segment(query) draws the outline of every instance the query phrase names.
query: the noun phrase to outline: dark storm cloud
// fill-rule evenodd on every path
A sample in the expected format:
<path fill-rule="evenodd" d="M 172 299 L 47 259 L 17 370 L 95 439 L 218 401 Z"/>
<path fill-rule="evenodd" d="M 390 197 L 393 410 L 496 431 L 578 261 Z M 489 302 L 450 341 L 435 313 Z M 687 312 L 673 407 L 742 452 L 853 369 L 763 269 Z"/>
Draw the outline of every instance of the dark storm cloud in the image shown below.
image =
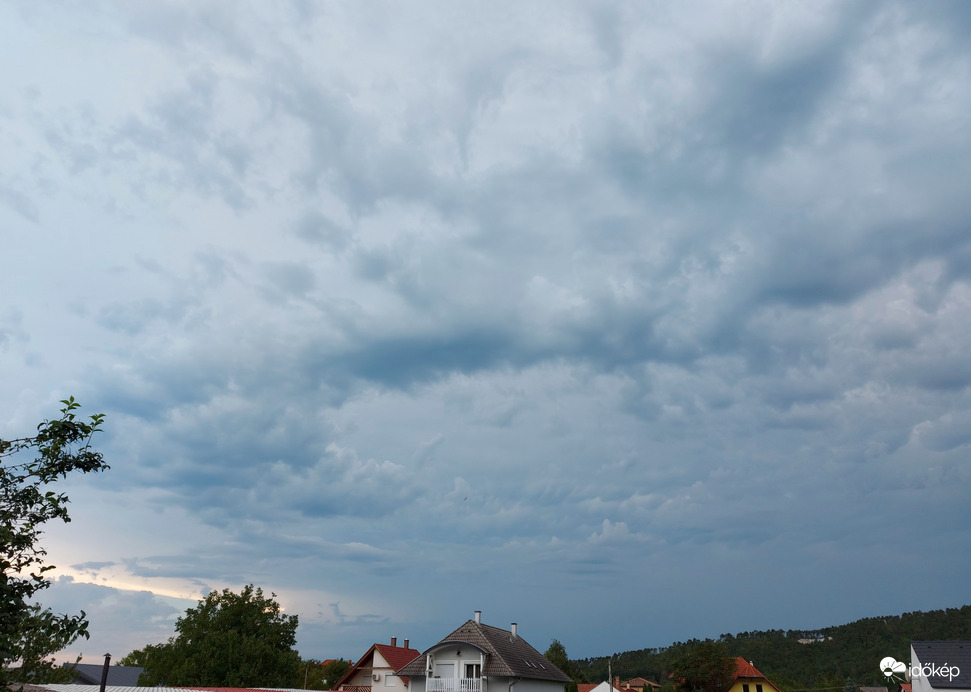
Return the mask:
<path fill-rule="evenodd" d="M 113 421 L 105 446 L 120 460 L 97 490 L 138 515 L 132 530 L 151 532 L 162 515 L 173 536 L 74 559 L 79 578 L 98 578 L 117 568 L 150 584 L 173 578 L 197 588 L 264 580 L 314 594 L 310 631 L 334 644 L 328 617 L 382 641 L 385 623 L 451 621 L 450 607 L 468 613 L 466 584 L 482 584 L 477 597 L 563 631 L 572 655 L 633 647 L 634 626 L 576 633 L 577 618 L 652 622 L 671 639 L 856 616 L 911 608 L 916 567 L 895 565 L 899 540 L 924 540 L 933 554 L 951 546 L 927 584 L 941 599 L 958 597 L 967 540 L 945 530 L 965 514 L 970 319 L 967 115 L 971 92 L 959 5 L 710 3 L 637 6 L 324 7 L 152 6 L 96 16 L 97 54 L 82 31 L 55 34 L 75 52 L 92 93 L 25 73 L 39 93 L 31 101 L 18 81 L 0 114 L 0 138 L 26 182 L 0 181 L 0 202 L 19 229 L 43 222 L 42 235 L 11 234 L 9 253 L 36 259 L 63 247 L 56 290 L 47 291 L 36 260 L 13 265 L 4 280 L 12 311 L 0 316 L 0 354 L 24 410 L 39 410 L 67 382 Z M 855 589 L 856 565 L 869 565 L 900 580 L 886 589 Z M 56 321 L 64 290 L 74 299 L 69 330 Z M 758 584 L 745 570 L 755 559 L 768 563 Z M 57 366 L 20 368 L 32 356 Z M 548 604 L 578 603 L 568 614 Z"/>

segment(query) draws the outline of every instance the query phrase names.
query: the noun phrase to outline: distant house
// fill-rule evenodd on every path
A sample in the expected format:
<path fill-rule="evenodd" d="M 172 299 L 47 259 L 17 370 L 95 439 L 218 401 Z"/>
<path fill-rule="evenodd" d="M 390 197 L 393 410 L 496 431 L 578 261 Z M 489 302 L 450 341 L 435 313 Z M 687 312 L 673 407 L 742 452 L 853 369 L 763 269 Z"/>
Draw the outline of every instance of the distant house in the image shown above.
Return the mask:
<path fill-rule="evenodd" d="M 953 692 L 965 690 L 971 691 L 971 642 L 963 641 L 911 641 L 911 653 L 910 680 L 913 692 L 933 692 L 937 690 L 947 690 Z"/>
<path fill-rule="evenodd" d="M 631 690 L 639 692 L 646 687 L 651 690 L 660 689 L 661 685 L 657 683 L 641 677 L 637 677 L 621 682 L 619 676 L 615 676 L 613 685 L 609 685 L 607 681 L 600 683 L 582 683 L 578 684 L 578 692 L 627 692 Z"/>
<path fill-rule="evenodd" d="M 343 690 L 353 692 L 372 692 L 372 690 L 383 690 L 387 692 L 400 691 L 408 686 L 408 677 L 401 678 L 395 674 L 396 670 L 418 656 L 420 652 L 409 647 L 409 640 L 405 638 L 403 647 L 397 646 L 397 638 L 392 636 L 390 645 L 374 643 L 357 663 L 350 667 L 343 677 L 333 686 L 333 690 Z"/>
<path fill-rule="evenodd" d="M 130 687 L 136 686 L 140 675 L 144 669 L 136 666 L 124 666 L 117 665 L 108 667 L 107 685 Z M 86 664 L 64 663 L 63 667 L 72 670 L 76 676 L 74 684 L 85 685 L 100 685 L 104 667 L 103 664 Z"/>
<path fill-rule="evenodd" d="M 562 692 L 572 680 L 535 649 L 519 635 L 516 623 L 508 630 L 482 624 L 480 611 L 475 611 L 475 616 L 398 671 L 399 675 L 408 676 L 411 680 L 410 692 Z"/>
<path fill-rule="evenodd" d="M 599 683 L 578 683 L 578 692 L 621 692 L 618 686 L 612 686 L 606 681 Z"/>
<path fill-rule="evenodd" d="M 779 688 L 771 682 L 756 668 L 752 662 L 748 661 L 741 657 L 736 657 L 736 668 L 733 674 L 733 685 L 728 692 L 780 692 Z"/>

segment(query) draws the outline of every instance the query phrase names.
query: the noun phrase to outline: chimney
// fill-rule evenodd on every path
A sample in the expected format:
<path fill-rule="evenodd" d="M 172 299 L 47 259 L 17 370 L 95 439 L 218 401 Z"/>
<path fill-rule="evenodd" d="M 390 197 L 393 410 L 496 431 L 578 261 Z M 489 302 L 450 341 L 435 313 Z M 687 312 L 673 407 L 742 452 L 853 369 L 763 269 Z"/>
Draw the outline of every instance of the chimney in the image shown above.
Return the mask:
<path fill-rule="evenodd" d="M 620 680 L 619 676 L 615 676 L 614 679 L 614 687 L 619 690 L 620 688 Z"/>
<path fill-rule="evenodd" d="M 404 640 L 404 648 L 408 649 L 409 647 L 409 639 L 407 638 L 405 639 Z"/>
<path fill-rule="evenodd" d="M 392 636 L 391 639 L 391 644 L 389 644 L 393 647 L 395 647 L 397 646 L 396 641 L 397 643 L 397 639 L 396 636 Z"/>
<path fill-rule="evenodd" d="M 515 623 L 511 623 L 511 631 L 512 639 L 518 639 L 518 627 L 517 623 L 513 622 Z"/>
<path fill-rule="evenodd" d="M 481 624 L 481 611 L 477 609 L 474 613 L 474 620 L 476 624 Z"/>

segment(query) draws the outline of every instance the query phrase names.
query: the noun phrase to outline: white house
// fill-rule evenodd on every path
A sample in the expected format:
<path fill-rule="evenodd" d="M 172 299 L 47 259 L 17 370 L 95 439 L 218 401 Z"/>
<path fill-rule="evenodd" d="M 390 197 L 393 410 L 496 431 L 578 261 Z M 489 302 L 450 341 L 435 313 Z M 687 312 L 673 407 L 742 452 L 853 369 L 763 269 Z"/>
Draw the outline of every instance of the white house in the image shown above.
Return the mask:
<path fill-rule="evenodd" d="M 913 641 L 911 645 L 911 666 L 908 672 L 912 687 L 912 692 L 932 692 L 943 690 L 950 692 L 971 692 L 971 642 L 963 641 Z"/>
<path fill-rule="evenodd" d="M 480 611 L 475 611 L 475 616 L 397 672 L 410 678 L 410 692 L 562 692 L 571 679 L 519 636 L 516 622 L 507 630 L 482 624 Z"/>
<path fill-rule="evenodd" d="M 404 639 L 404 646 L 398 647 L 396 637 L 392 637 L 390 645 L 375 643 L 345 674 L 333 687 L 333 690 L 342 690 L 348 692 L 403 692 L 408 687 L 408 677 L 400 677 L 395 674 L 396 670 L 419 655 L 419 651 L 410 648 L 408 639 Z"/>

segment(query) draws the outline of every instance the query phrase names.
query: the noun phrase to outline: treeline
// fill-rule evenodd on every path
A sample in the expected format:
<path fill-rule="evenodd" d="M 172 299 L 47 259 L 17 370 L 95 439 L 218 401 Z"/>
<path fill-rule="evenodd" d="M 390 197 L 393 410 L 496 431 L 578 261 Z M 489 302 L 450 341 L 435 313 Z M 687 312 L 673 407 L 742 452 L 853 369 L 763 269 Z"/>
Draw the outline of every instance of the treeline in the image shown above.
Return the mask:
<path fill-rule="evenodd" d="M 842 688 L 848 690 L 861 686 L 887 686 L 887 681 L 879 669 L 878 663 L 885 655 L 909 662 L 909 642 L 924 640 L 971 640 L 971 605 L 959 608 L 868 618 L 843 625 L 814 630 L 774 630 L 724 634 L 719 639 L 732 657 L 739 656 L 754 663 L 761 672 L 784 691 L 814 688 Z M 640 676 L 670 687 L 669 675 L 675 662 L 700 641 L 692 640 L 687 642 L 677 642 L 668 647 L 643 649 L 615 654 L 611 657 L 590 658 L 573 661 L 578 674 L 592 682 L 606 680 L 609 660 L 614 675 L 625 679 Z M 814 643 L 800 643 L 809 639 Z"/>

